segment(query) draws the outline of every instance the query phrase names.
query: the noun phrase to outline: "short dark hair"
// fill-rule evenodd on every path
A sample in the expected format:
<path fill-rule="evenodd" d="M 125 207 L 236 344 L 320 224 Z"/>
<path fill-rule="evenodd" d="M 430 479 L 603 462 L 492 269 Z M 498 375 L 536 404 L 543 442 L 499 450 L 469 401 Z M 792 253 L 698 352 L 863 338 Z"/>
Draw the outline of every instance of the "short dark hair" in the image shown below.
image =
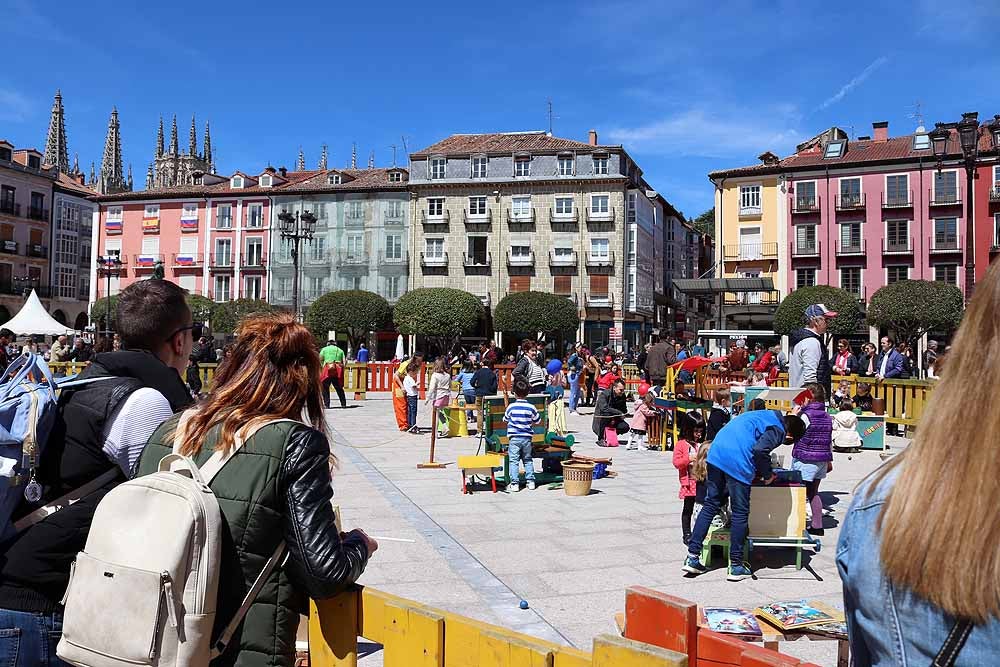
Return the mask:
<path fill-rule="evenodd" d="M 519 376 L 514 379 L 512 387 L 514 395 L 520 398 L 525 398 L 530 392 L 530 385 L 524 377 Z"/>
<path fill-rule="evenodd" d="M 803 388 L 809 390 L 812 395 L 812 400 L 815 402 L 825 402 L 827 398 L 827 393 L 824 385 L 817 383 L 808 383 Z"/>
<path fill-rule="evenodd" d="M 123 348 L 152 350 L 162 344 L 178 329 L 185 326 L 191 317 L 191 312 L 186 300 L 186 291 L 174 283 L 166 280 L 150 279 L 135 282 L 122 290 L 117 301 L 116 321 Z"/>
<path fill-rule="evenodd" d="M 764 399 L 759 398 L 755 398 L 750 401 L 748 411 L 757 411 L 766 409 L 766 404 Z"/>
<path fill-rule="evenodd" d="M 795 415 L 784 415 L 784 422 L 786 433 L 791 436 L 793 441 L 797 441 L 804 435 L 806 428 L 805 424 L 799 416 Z"/>
<path fill-rule="evenodd" d="M 13 339 L 17 336 L 10 329 L 6 328 L 2 328 L 0 331 L 0 337 L 4 337 Z"/>

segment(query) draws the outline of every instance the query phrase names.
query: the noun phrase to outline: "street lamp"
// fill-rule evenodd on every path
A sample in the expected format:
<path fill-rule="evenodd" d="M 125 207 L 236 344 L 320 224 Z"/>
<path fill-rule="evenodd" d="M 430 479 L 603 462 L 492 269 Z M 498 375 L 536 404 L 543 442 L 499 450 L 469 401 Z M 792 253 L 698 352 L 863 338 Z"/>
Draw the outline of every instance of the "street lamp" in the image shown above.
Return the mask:
<path fill-rule="evenodd" d="M 25 298 L 29 297 L 30 290 L 33 286 L 36 279 L 35 277 L 28 275 L 23 276 L 16 276 L 12 278 L 17 291 Z"/>
<path fill-rule="evenodd" d="M 102 274 L 106 277 L 107 283 L 107 304 L 105 316 L 106 327 L 104 332 L 105 336 L 111 334 L 111 284 L 112 278 L 119 278 L 122 272 L 123 264 L 118 254 L 111 254 L 113 255 L 97 256 L 97 267 L 98 275 Z"/>
<path fill-rule="evenodd" d="M 282 239 L 292 242 L 291 254 L 293 262 L 293 311 L 297 319 L 299 314 L 299 245 L 302 240 L 312 240 L 315 228 L 316 220 L 315 215 L 307 211 L 291 213 L 286 210 L 278 215 L 279 223 L 279 229 Z"/>

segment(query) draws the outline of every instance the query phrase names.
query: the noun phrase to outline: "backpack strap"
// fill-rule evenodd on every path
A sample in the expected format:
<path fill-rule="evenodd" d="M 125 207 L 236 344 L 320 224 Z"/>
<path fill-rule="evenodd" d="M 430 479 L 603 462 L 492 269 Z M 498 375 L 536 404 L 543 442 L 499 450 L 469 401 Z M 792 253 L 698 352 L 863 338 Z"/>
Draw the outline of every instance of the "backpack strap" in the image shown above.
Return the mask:
<path fill-rule="evenodd" d="M 73 504 L 114 480 L 120 473 L 119 467 L 115 466 L 95 479 L 74 490 L 39 508 L 14 523 L 15 531 L 20 532 L 26 529 L 53 514 Z"/>
<path fill-rule="evenodd" d="M 213 660 L 225 651 L 234 634 L 249 610 L 269 576 L 282 560 L 285 554 L 286 544 L 282 541 L 269 559 L 246 595 L 240 607 L 236 612 L 219 637 L 213 644 L 210 657 Z"/>

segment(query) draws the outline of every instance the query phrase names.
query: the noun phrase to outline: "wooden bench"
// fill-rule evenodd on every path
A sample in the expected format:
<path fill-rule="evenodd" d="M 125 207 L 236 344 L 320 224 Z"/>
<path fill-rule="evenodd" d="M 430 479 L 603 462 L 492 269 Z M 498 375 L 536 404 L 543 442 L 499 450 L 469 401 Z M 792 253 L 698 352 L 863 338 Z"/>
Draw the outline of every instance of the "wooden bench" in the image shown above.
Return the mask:
<path fill-rule="evenodd" d="M 462 494 L 471 494 L 471 484 L 467 479 L 467 475 L 489 475 L 493 494 L 497 492 L 495 470 L 505 465 L 505 458 L 495 454 L 485 454 L 472 456 L 468 455 L 458 456 L 457 463 L 462 475 Z"/>
<path fill-rule="evenodd" d="M 507 454 L 509 439 L 507 432 L 507 424 L 504 420 L 506 405 L 503 396 L 484 397 L 482 409 L 487 452 L 504 455 L 504 464 L 499 479 L 505 483 L 509 483 L 509 460 Z M 543 393 L 527 396 L 528 401 L 538 410 L 541 421 L 532 428 L 532 458 L 561 461 L 569 459 L 572 455 L 571 449 L 552 445 L 546 439 L 548 428 L 547 402 L 549 397 Z M 560 467 L 558 473 L 546 472 L 543 468 L 535 471 L 535 484 L 544 484 L 563 481 Z"/>

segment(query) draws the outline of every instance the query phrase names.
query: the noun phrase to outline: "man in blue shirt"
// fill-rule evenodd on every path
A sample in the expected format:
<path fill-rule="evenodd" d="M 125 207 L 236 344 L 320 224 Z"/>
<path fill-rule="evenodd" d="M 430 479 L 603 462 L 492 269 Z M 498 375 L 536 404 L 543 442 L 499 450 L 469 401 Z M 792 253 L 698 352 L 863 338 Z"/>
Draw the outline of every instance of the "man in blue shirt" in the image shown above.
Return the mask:
<path fill-rule="evenodd" d="M 356 359 L 358 363 L 369 363 L 370 353 L 367 348 L 365 343 L 361 343 L 358 350 L 356 355 Z"/>
<path fill-rule="evenodd" d="M 751 485 L 756 477 L 769 484 L 775 479 L 770 460 L 771 451 L 782 444 L 790 444 L 801 438 L 805 431 L 805 422 L 796 415 L 784 415 L 772 409 L 746 412 L 733 419 L 716 434 L 708 454 L 705 500 L 688 544 L 688 556 L 682 569 L 686 574 L 697 575 L 708 571 L 700 562 L 701 550 L 712 521 L 720 508 L 721 500 L 728 493 L 731 504 L 730 556 L 729 581 L 739 581 L 751 575 L 751 571 L 743 560 L 743 552 L 748 530 Z"/>
<path fill-rule="evenodd" d="M 532 444 L 533 426 L 540 421 L 540 416 L 536 408 L 526 400 L 530 390 L 530 386 L 524 377 L 519 376 L 514 378 L 513 391 L 518 400 L 509 404 L 505 412 L 504 420 L 507 424 L 509 469 L 508 481 L 504 492 L 513 493 L 519 492 L 519 464 L 523 461 L 528 490 L 534 490 L 535 486 L 532 456 Z"/>

